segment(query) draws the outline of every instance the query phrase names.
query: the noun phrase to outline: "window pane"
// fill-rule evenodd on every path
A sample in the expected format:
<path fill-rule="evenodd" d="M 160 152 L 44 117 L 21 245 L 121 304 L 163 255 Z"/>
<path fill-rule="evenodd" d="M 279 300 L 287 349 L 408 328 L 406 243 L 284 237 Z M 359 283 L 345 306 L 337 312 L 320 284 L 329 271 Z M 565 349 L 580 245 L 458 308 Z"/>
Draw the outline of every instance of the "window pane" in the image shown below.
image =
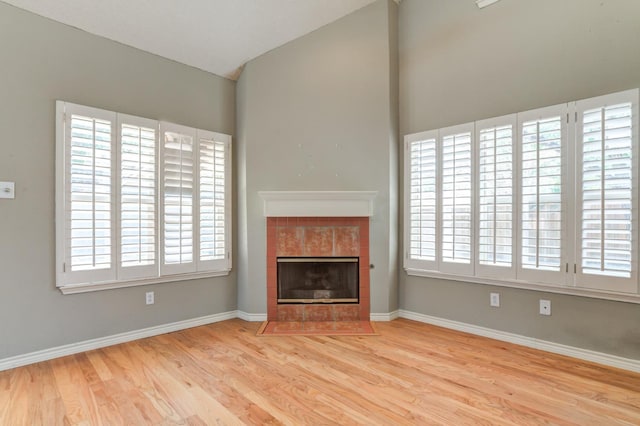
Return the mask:
<path fill-rule="evenodd" d="M 632 264 L 632 151 L 632 108 L 630 103 L 589 110 L 583 113 L 581 149 L 583 168 L 581 194 L 582 199 L 581 248 L 581 264 L 583 273 L 620 277 L 630 277 Z"/>
<path fill-rule="evenodd" d="M 561 262 L 562 192 L 562 172 L 561 167 L 562 157 L 561 116 L 524 123 L 522 129 L 522 178 L 521 182 L 522 202 L 521 220 L 522 226 L 522 268 L 559 271 Z"/>
<path fill-rule="evenodd" d="M 199 152 L 200 158 L 200 245 L 200 260 L 217 260 L 224 259 L 226 255 L 225 240 L 226 227 L 225 218 L 225 143 L 200 138 Z"/>
<path fill-rule="evenodd" d="M 441 202 L 442 225 L 441 229 L 442 235 L 442 261 L 470 264 L 471 255 L 471 228 L 472 224 L 471 209 L 472 200 L 471 181 L 471 132 L 467 132 L 458 134 L 442 137 L 442 173 Z"/>
<path fill-rule="evenodd" d="M 120 187 L 121 202 L 120 206 L 121 266 L 127 267 L 155 264 L 156 200 L 156 177 L 155 173 L 156 137 L 155 130 L 127 124 L 122 124 L 121 130 Z"/>
<path fill-rule="evenodd" d="M 172 132 L 164 132 L 164 150 L 163 157 L 164 179 L 163 184 L 164 196 L 163 200 L 164 206 L 164 264 L 183 264 L 193 262 L 193 216 L 194 166 L 193 137 Z"/>
<path fill-rule="evenodd" d="M 479 175 L 479 232 L 482 237 L 478 255 L 480 264 L 487 265 L 508 267 L 512 266 L 512 246 L 511 231 L 512 227 L 513 191 L 513 132 L 512 125 L 484 129 L 480 130 L 479 151 L 479 162 L 480 166 Z"/>
<path fill-rule="evenodd" d="M 111 146 L 111 122 L 73 114 L 71 118 L 70 131 L 70 148 L 68 180 L 70 208 L 68 212 L 70 232 L 70 271 L 81 271 L 111 268 L 111 176 L 112 157 Z"/>
<path fill-rule="evenodd" d="M 409 203 L 410 215 L 410 230 L 409 257 L 413 259 L 435 261 L 436 251 L 436 139 L 428 139 L 427 140 L 412 142 L 410 146 L 410 199 Z"/>

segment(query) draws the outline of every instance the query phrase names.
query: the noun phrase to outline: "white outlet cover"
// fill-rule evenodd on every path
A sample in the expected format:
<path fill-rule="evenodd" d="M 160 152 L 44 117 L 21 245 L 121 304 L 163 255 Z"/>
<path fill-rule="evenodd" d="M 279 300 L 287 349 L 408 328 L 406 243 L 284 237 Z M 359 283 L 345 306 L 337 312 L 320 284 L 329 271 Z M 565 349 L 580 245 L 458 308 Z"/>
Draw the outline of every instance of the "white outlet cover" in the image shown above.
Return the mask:
<path fill-rule="evenodd" d="M 490 306 L 495 307 L 499 307 L 500 305 L 500 294 L 498 293 L 490 293 Z"/>
<path fill-rule="evenodd" d="M 542 315 L 550 316 L 551 314 L 551 301 L 542 299 L 539 302 L 539 314 Z"/>
<path fill-rule="evenodd" d="M 0 182 L 0 198 L 9 199 L 15 199 L 15 183 L 13 182 Z"/>

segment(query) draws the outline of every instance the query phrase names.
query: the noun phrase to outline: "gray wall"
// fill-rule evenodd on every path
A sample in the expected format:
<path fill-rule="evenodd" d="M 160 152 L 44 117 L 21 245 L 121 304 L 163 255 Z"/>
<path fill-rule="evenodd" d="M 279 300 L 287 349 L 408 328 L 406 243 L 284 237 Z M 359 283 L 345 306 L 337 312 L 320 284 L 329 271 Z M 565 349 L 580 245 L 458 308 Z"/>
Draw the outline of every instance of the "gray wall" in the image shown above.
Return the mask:
<path fill-rule="evenodd" d="M 17 9 L 0 2 L 0 181 L 16 181 L 16 200 L 0 200 L 0 359 L 47 348 L 236 309 L 235 275 L 221 278 L 163 284 L 64 296 L 55 288 L 54 177 L 54 159 L 55 103 L 57 99 L 233 134 L 235 123 L 235 83 L 231 81 L 107 40 Z M 144 292 L 155 290 L 156 305 L 144 306 Z"/>
<path fill-rule="evenodd" d="M 389 21 L 395 21 L 396 4 L 386 0 L 381 0 L 373 4 L 249 62 L 242 72 L 237 88 L 239 213 L 239 244 L 238 301 L 239 310 L 249 313 L 266 313 L 266 223 L 258 190 L 378 190 L 370 227 L 371 261 L 376 266 L 371 272 L 371 312 L 387 313 L 397 308 L 397 243 L 397 80 L 389 61 L 397 54 L 395 27 Z"/>
<path fill-rule="evenodd" d="M 548 0 L 526 1 L 505 0 L 480 11 L 472 1 L 428 0 L 404 0 L 399 8 L 400 94 L 400 129 L 402 135 L 604 94 L 640 86 L 640 2 L 636 0 Z M 640 305 L 570 296 L 408 276 L 402 271 L 400 275 L 400 305 L 402 309 L 640 360 Z M 536 313 L 539 298 L 552 300 L 552 317 L 543 317 Z M 502 295 L 502 308 L 489 308 L 489 291 L 499 291 Z"/>

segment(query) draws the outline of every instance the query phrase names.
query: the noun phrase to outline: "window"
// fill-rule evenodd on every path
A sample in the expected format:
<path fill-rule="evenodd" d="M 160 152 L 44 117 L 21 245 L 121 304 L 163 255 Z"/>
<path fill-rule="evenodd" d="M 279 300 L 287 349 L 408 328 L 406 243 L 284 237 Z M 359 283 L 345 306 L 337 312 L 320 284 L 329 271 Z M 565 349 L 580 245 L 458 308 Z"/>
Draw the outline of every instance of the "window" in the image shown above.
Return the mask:
<path fill-rule="evenodd" d="M 65 291 L 73 292 L 73 288 L 90 287 L 97 289 L 224 274 L 230 270 L 230 136 L 58 101 L 57 106 L 57 263 L 57 285 Z"/>
<path fill-rule="evenodd" d="M 614 294 L 638 294 L 638 177 L 638 89 L 615 94 L 405 136 L 405 269 L 412 274 L 500 284 L 563 288 L 593 294 L 593 290 Z"/>

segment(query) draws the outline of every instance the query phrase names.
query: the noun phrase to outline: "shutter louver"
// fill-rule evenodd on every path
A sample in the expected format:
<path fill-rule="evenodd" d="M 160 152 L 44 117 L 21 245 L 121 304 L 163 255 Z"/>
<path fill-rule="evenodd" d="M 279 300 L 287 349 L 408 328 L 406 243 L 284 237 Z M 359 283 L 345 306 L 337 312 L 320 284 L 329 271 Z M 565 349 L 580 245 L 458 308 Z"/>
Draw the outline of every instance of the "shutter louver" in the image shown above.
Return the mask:
<path fill-rule="evenodd" d="M 512 267 L 513 263 L 513 125 L 507 125 L 482 129 L 479 133 L 479 227 L 479 238 L 478 261 L 480 265 L 498 266 L 503 268 Z"/>
<path fill-rule="evenodd" d="M 632 162 L 633 151 L 632 144 L 632 103 L 616 105 L 584 111 L 582 126 L 581 154 L 582 158 L 582 184 L 581 191 L 582 201 L 581 242 L 581 264 L 583 273 L 629 278 L 632 270 L 632 247 L 635 242 L 632 236 L 633 177 Z"/>
<path fill-rule="evenodd" d="M 70 114 L 70 151 L 68 159 L 68 201 L 67 211 L 69 239 L 68 244 L 70 250 L 69 259 L 71 272 L 104 269 L 110 269 L 112 265 L 112 219 L 111 215 L 112 203 L 112 122 L 76 114 Z"/>
<path fill-rule="evenodd" d="M 156 259 L 156 129 L 131 124 L 127 122 L 120 125 L 120 234 L 121 268 L 155 265 Z"/>
<path fill-rule="evenodd" d="M 193 210 L 194 188 L 194 136 L 170 131 L 165 131 L 163 149 L 163 201 L 164 257 L 163 261 L 165 265 L 178 265 L 193 264 L 194 249 L 193 244 Z M 188 268 L 190 272 L 193 268 Z"/>
<path fill-rule="evenodd" d="M 545 271 L 560 271 L 562 260 L 562 140 L 562 116 L 527 121 L 522 124 L 521 200 L 521 224 L 522 228 L 521 265 L 522 269 L 531 269 Z"/>
<path fill-rule="evenodd" d="M 199 145 L 200 172 L 199 177 L 200 210 L 199 214 L 200 252 L 200 261 L 223 260 L 226 256 L 226 220 L 225 213 L 226 205 L 225 182 L 226 178 L 225 163 L 226 143 L 206 138 L 200 138 Z"/>
<path fill-rule="evenodd" d="M 441 226 L 442 262 L 464 264 L 471 264 L 471 258 L 472 198 L 471 183 L 472 165 L 471 149 L 472 133 L 468 132 L 450 134 L 442 137 L 442 153 L 441 164 L 442 176 L 441 199 Z"/>
<path fill-rule="evenodd" d="M 437 173 L 437 164 L 436 147 L 437 141 L 435 137 L 411 142 L 409 146 L 410 168 L 410 191 L 409 218 L 410 222 L 409 235 L 410 242 L 408 259 L 432 261 L 436 261 L 436 231 L 437 193 L 436 189 Z"/>

